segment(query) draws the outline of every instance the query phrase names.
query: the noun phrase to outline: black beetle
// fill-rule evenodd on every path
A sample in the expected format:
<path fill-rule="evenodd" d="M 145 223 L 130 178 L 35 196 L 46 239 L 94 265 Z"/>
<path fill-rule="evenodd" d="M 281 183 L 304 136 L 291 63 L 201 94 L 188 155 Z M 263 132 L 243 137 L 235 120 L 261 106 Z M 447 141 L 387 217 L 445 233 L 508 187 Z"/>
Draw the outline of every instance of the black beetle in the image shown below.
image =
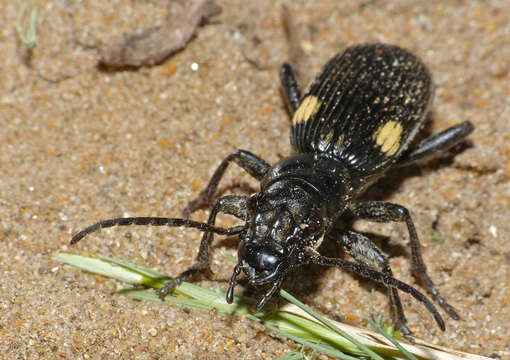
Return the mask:
<path fill-rule="evenodd" d="M 193 227 L 204 231 L 196 262 L 187 270 L 166 284 L 159 294 L 163 297 L 177 285 L 197 272 L 210 273 L 210 247 L 214 234 L 239 235 L 238 258 L 227 293 L 227 301 L 232 302 L 236 279 L 242 270 L 252 284 L 269 287 L 253 309 L 259 310 L 280 287 L 287 273 L 296 267 L 309 263 L 340 267 L 387 285 L 396 325 L 406 334 L 410 334 L 397 289 L 407 292 L 427 306 L 441 329 L 445 329 L 444 322 L 432 303 L 420 292 L 394 278 L 387 259 L 375 244 L 362 234 L 336 226 L 344 213 L 348 210 L 357 217 L 377 222 L 406 222 L 410 237 L 412 272 L 425 286 L 437 303 L 455 320 L 460 317 L 440 294 L 427 274 L 414 224 L 406 208 L 397 204 L 375 201 L 358 201 L 360 194 L 390 169 L 424 161 L 450 148 L 473 132 L 473 125 L 467 121 L 449 128 L 415 146 L 410 146 L 426 119 L 433 97 L 434 90 L 431 75 L 420 59 L 398 46 L 382 44 L 364 44 L 347 48 L 329 61 L 315 80 L 305 96 L 301 98 L 293 70 L 288 63 L 282 66 L 280 75 L 288 106 L 292 114 L 291 142 L 296 153 L 272 166 L 259 157 L 245 150 L 237 150 L 224 159 L 213 175 L 207 187 L 184 210 L 185 217 L 201 206 L 212 204 L 218 184 L 229 164 L 233 161 L 260 182 L 260 191 L 250 196 L 238 195 L 223 196 L 213 204 L 207 224 L 184 219 L 142 217 L 105 220 L 89 227 L 74 236 L 70 243 L 75 243 L 88 234 L 99 229 L 119 225 L 156 225 Z M 321 256 L 317 250 L 326 236 L 337 240 L 358 263 Z M 214 226 L 218 212 L 230 214 L 244 221 L 244 225 L 223 229 Z"/>

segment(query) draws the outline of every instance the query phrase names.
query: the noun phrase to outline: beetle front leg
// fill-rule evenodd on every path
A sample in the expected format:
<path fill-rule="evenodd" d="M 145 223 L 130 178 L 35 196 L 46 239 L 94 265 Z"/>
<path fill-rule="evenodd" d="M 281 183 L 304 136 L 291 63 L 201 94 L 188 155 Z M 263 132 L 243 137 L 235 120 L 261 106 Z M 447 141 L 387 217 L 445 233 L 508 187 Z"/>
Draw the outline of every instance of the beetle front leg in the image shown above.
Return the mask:
<path fill-rule="evenodd" d="M 340 234 L 331 234 L 343 247 L 345 251 L 359 263 L 364 265 L 370 268 L 381 272 L 391 277 L 394 277 L 387 258 L 377 246 L 367 237 L 359 233 L 351 231 L 347 231 Z M 388 287 L 390 302 L 392 309 L 393 320 L 396 327 L 406 336 L 410 336 L 413 334 L 406 325 L 407 321 L 403 309 L 401 301 L 396 288 L 392 287 Z"/>
<path fill-rule="evenodd" d="M 159 297 L 163 298 L 180 284 L 195 274 L 201 272 L 211 275 L 212 273 L 210 265 L 211 253 L 211 244 L 213 240 L 213 232 L 205 232 L 202 238 L 198 253 L 194 264 L 176 277 L 168 281 L 158 292 Z M 246 221 L 247 215 L 247 209 L 246 207 L 247 197 L 239 195 L 232 195 L 222 197 L 216 202 L 210 214 L 208 221 L 208 225 L 214 225 L 218 213 L 225 213 Z"/>
<path fill-rule="evenodd" d="M 260 181 L 271 166 L 266 161 L 249 151 L 238 149 L 229 155 L 223 160 L 214 173 L 205 189 L 200 192 L 198 196 L 194 200 L 190 201 L 182 213 L 184 218 L 188 218 L 190 214 L 203 205 L 209 205 L 211 204 L 219 183 L 230 163 L 234 162 L 256 179 Z"/>
<path fill-rule="evenodd" d="M 421 254 L 421 247 L 417 233 L 413 222 L 408 210 L 404 207 L 400 205 L 387 202 L 369 201 L 356 204 L 352 210 L 355 215 L 366 220 L 385 223 L 390 222 L 405 222 L 407 226 L 410 237 L 411 255 L 412 260 L 411 263 L 412 274 L 420 281 L 424 284 L 434 299 L 448 314 L 452 318 L 456 320 L 461 318 L 450 304 L 442 297 L 427 273 L 427 269 Z"/>

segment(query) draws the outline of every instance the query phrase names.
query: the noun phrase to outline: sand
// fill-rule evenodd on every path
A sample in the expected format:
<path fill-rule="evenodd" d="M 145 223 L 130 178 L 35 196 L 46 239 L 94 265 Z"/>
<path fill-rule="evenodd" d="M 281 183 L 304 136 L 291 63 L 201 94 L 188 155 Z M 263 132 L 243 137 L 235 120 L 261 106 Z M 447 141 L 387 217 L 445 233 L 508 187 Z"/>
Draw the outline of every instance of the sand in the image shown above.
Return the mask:
<path fill-rule="evenodd" d="M 14 29 L 19 9 L 17 2 L 0 2 L 0 257 L 2 277 L 0 299 L 0 353 L 7 358 L 144 359 L 273 359 L 299 347 L 244 318 L 197 310 L 187 311 L 167 304 L 139 302 L 115 293 L 119 283 L 79 271 L 51 259 L 55 251 L 116 256 L 175 275 L 191 264 L 201 236 L 194 230 L 143 228 L 104 230 L 71 247 L 67 244 L 72 234 L 97 220 L 120 216 L 179 216 L 182 209 L 206 183 L 219 161 L 236 148 L 250 149 L 272 163 L 290 154 L 289 119 L 281 96 L 278 75 L 279 65 L 288 57 L 288 46 L 280 19 L 281 1 L 218 1 L 224 12 L 198 32 L 186 48 L 157 66 L 116 71 L 97 68 L 97 46 L 114 35 L 163 23 L 167 15 L 182 12 L 182 3 L 147 1 L 40 1 L 36 45 L 30 55 L 20 42 Z M 310 65 L 306 75 L 312 76 L 331 56 L 352 43 L 387 42 L 406 47 L 421 57 L 433 73 L 437 90 L 427 132 L 435 132 L 467 119 L 477 126 L 470 143 L 447 160 L 393 173 L 368 194 L 370 198 L 401 203 L 410 209 L 423 244 L 425 261 L 437 286 L 463 317 L 461 321 L 447 320 L 447 331 L 442 333 L 422 306 L 405 295 L 403 300 L 411 329 L 423 340 L 477 354 L 510 360 L 510 144 L 510 2 L 506 1 L 334 1 L 289 1 L 289 8 L 305 42 Z M 371 283 L 336 269 L 313 268 L 302 272 L 286 287 L 307 304 L 331 317 L 358 326 L 367 326 L 362 319 L 369 314 Z M 417 286 L 409 271 L 408 234 L 402 224 L 373 224 L 359 221 L 353 228 L 374 234 L 388 254 L 396 277 Z M 233 166 L 221 185 L 226 192 L 256 191 L 258 184 Z M 215 280 L 198 282 L 205 287 L 225 289 L 233 266 L 220 256 L 214 257 Z M 374 304 L 377 313 L 390 319 L 385 291 L 375 291 Z M 219 240 L 214 248 L 235 255 L 236 242 Z M 221 225 L 235 224 L 235 220 L 225 216 L 218 220 Z M 193 219 L 206 220 L 207 210 L 194 213 Z"/>

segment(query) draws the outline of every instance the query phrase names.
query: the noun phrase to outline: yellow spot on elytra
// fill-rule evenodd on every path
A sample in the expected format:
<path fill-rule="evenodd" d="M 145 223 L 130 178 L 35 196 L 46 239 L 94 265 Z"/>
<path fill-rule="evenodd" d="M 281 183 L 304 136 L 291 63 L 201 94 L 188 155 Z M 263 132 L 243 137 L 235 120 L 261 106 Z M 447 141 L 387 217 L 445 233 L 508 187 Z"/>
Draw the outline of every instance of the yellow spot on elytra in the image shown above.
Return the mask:
<path fill-rule="evenodd" d="M 344 141 L 344 136 L 342 133 L 341 137 L 340 135 L 336 143 L 336 148 L 339 149 L 340 149 Z"/>
<path fill-rule="evenodd" d="M 333 138 L 334 134 L 334 131 L 333 130 L 331 131 L 325 136 L 324 140 L 329 143 L 330 143 Z"/>
<path fill-rule="evenodd" d="M 379 127 L 373 135 L 373 139 L 375 140 L 376 144 L 380 146 L 382 152 L 389 156 L 394 155 L 398 150 L 400 146 L 400 140 L 403 129 L 403 126 L 399 122 L 391 120 L 387 122 Z"/>
<path fill-rule="evenodd" d="M 306 121 L 317 112 L 321 105 L 321 103 L 316 96 L 307 96 L 302 102 L 296 111 L 293 117 L 292 123 L 296 125 Z"/>

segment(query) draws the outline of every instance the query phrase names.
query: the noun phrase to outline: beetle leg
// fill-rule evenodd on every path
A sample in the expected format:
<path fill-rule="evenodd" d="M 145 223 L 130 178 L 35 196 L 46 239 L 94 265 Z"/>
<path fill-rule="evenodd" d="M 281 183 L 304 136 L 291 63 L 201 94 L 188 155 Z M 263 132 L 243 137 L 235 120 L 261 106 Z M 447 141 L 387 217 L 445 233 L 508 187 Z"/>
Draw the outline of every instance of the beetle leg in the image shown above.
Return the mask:
<path fill-rule="evenodd" d="M 472 123 L 468 121 L 464 121 L 426 139 L 414 149 L 403 156 L 395 165 L 397 167 L 407 166 L 415 163 L 424 162 L 451 148 L 466 138 L 474 129 Z"/>
<path fill-rule="evenodd" d="M 367 237 L 361 234 L 351 231 L 347 231 L 340 234 L 329 235 L 334 237 L 343 247 L 346 252 L 358 262 L 370 268 L 381 272 L 392 277 L 393 275 L 388 259 L 376 245 Z M 407 321 L 403 309 L 401 301 L 396 288 L 388 286 L 390 302 L 392 308 L 394 325 L 406 336 L 410 336 L 413 334 L 406 325 Z"/>
<path fill-rule="evenodd" d="M 158 292 L 159 297 L 163 298 L 177 286 L 198 272 L 204 272 L 210 275 L 212 273 L 210 265 L 211 251 L 211 244 L 213 240 L 213 232 L 205 232 L 202 238 L 198 253 L 196 257 L 195 262 L 191 267 L 166 283 Z M 218 213 L 225 213 L 246 221 L 247 217 L 247 209 L 246 205 L 247 197 L 239 195 L 230 195 L 219 198 L 211 211 L 208 221 L 209 226 L 215 224 L 216 217 Z"/>
<path fill-rule="evenodd" d="M 424 284 L 434 299 L 448 314 L 452 318 L 456 320 L 460 320 L 460 317 L 451 305 L 449 305 L 436 288 L 433 282 L 427 274 L 427 269 L 421 254 L 421 247 L 417 233 L 413 222 L 408 210 L 404 207 L 400 205 L 387 202 L 369 201 L 356 204 L 352 210 L 355 215 L 359 217 L 370 221 L 386 223 L 387 222 L 405 222 L 407 226 L 410 237 L 412 274 L 420 281 Z"/>
<path fill-rule="evenodd" d="M 305 250 L 306 262 L 327 266 L 335 266 L 357 274 L 361 276 L 384 284 L 390 287 L 394 287 L 404 292 L 409 294 L 419 301 L 423 303 L 433 316 L 436 322 L 443 332 L 445 329 L 445 325 L 442 318 L 433 304 L 429 301 L 427 297 L 411 286 L 404 283 L 387 274 L 371 269 L 362 264 L 357 264 L 338 258 L 331 258 L 320 255 L 317 251 L 311 248 L 306 248 Z"/>
<path fill-rule="evenodd" d="M 280 79 L 285 95 L 285 99 L 288 107 L 292 116 L 299 106 L 301 97 L 296 78 L 294 71 L 289 63 L 283 63 L 280 72 Z"/>
<path fill-rule="evenodd" d="M 219 183 L 230 162 L 234 162 L 255 178 L 260 181 L 271 166 L 266 161 L 249 151 L 238 149 L 229 155 L 223 160 L 214 173 L 205 189 L 200 192 L 198 196 L 194 200 L 190 201 L 182 213 L 184 218 L 188 218 L 190 214 L 203 205 L 209 205 L 211 204 Z"/>

